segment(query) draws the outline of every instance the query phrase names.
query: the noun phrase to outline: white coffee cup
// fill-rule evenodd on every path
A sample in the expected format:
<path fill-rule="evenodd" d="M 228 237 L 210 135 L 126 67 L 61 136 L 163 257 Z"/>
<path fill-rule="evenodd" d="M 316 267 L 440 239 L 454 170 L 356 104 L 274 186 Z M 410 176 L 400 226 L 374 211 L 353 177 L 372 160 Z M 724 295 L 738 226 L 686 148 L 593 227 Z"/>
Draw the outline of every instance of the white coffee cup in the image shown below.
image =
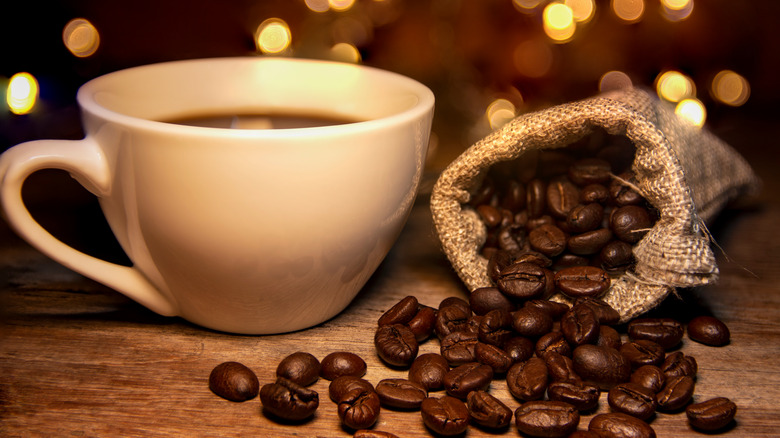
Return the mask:
<path fill-rule="evenodd" d="M 350 303 L 389 251 L 405 223 L 417 192 L 426 154 L 434 104 L 433 92 L 418 82 L 398 74 L 359 65 L 299 59 L 250 57 L 191 60 L 156 64 L 117 71 L 87 82 L 77 93 L 86 135 L 82 140 L 37 140 L 14 146 L 0 156 L 0 198 L 7 222 L 30 244 L 62 265 L 115 289 L 160 314 L 181 317 L 199 325 L 221 331 L 250 334 L 280 333 L 311 327 L 336 315 Z M 80 252 L 52 236 L 33 219 L 22 201 L 21 186 L 30 173 L 47 168 L 66 170 L 98 198 L 108 223 L 133 265 L 127 268 Z M 189 126 L 162 121 L 206 114 L 241 114 L 246 113 L 302 114 L 358 121 L 330 126 L 283 129 L 236 129 Z"/>

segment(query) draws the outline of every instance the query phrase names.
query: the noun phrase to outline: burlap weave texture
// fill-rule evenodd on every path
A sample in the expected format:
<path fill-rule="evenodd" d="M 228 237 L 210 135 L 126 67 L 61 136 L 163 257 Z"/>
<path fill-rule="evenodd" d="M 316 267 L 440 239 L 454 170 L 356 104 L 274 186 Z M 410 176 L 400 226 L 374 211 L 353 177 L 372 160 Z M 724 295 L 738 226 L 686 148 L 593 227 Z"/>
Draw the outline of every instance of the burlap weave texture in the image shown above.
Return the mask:
<path fill-rule="evenodd" d="M 656 306 L 676 287 L 700 286 L 717 280 L 718 270 L 704 221 L 711 220 L 731 199 L 758 188 L 758 180 L 750 167 L 738 153 L 706 129 L 698 128 L 679 118 L 670 106 L 643 89 L 628 89 L 557 106 L 520 116 L 471 146 L 444 170 L 435 184 L 431 197 L 431 209 L 439 241 L 452 266 L 469 290 L 493 285 L 487 273 L 487 261 L 480 253 L 487 231 L 475 210 L 467 204 L 491 167 L 500 162 L 515 160 L 530 151 L 565 147 L 601 128 L 610 134 L 625 136 L 634 144 L 636 151 L 632 166 L 640 193 L 659 211 L 659 218 L 655 225 L 633 248 L 637 262 L 634 269 L 613 279 L 611 287 L 602 298 L 619 311 L 623 321 L 633 318 Z M 559 294 L 552 299 L 567 300 Z"/>

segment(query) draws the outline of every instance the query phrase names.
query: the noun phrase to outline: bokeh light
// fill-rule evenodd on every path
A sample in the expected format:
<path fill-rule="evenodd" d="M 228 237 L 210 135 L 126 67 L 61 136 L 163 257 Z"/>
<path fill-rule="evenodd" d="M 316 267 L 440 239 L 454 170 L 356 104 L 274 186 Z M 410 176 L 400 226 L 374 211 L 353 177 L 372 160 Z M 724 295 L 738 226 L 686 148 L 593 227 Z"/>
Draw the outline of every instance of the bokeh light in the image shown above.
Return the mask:
<path fill-rule="evenodd" d="M 601 76 L 599 83 L 599 92 L 605 92 L 630 88 L 634 85 L 630 77 L 625 73 L 621 71 L 609 71 Z"/>
<path fill-rule="evenodd" d="M 271 18 L 264 21 L 259 25 L 255 34 L 255 39 L 258 50 L 266 54 L 279 54 L 285 52 L 289 47 L 291 43 L 291 32 L 286 22 L 277 18 Z"/>
<path fill-rule="evenodd" d="M 329 0 L 330 8 L 336 11 L 346 11 L 353 7 L 355 3 L 355 0 Z"/>
<path fill-rule="evenodd" d="M 580 23 L 584 23 L 590 21 L 594 17 L 596 6 L 594 0 L 564 0 L 564 4 L 570 8 L 571 8 L 573 14 L 574 20 Z"/>
<path fill-rule="evenodd" d="M 38 97 L 39 89 L 37 80 L 34 76 L 26 72 L 22 72 L 13 75 L 9 80 L 6 92 L 6 100 L 8 107 L 12 113 L 20 115 L 29 113 L 35 105 Z"/>
<path fill-rule="evenodd" d="M 686 98 L 696 96 L 696 90 L 695 85 L 691 78 L 677 71 L 665 71 L 656 78 L 655 85 L 658 96 L 670 102 L 678 102 Z"/>
<path fill-rule="evenodd" d="M 94 25 L 84 18 L 77 18 L 68 22 L 63 30 L 62 36 L 63 42 L 68 50 L 75 56 L 82 58 L 91 56 L 96 52 L 100 44 L 100 37 L 98 32 Z"/>
<path fill-rule="evenodd" d="M 347 43 L 338 43 L 331 47 L 330 51 L 331 59 L 337 61 L 353 63 L 359 63 L 361 60 L 361 56 L 359 51 L 354 45 Z"/>
<path fill-rule="evenodd" d="M 706 110 L 702 102 L 694 98 L 688 98 L 680 101 L 675 108 L 675 113 L 695 126 L 702 127 L 706 120 Z"/>
<path fill-rule="evenodd" d="M 513 0 L 513 4 L 516 9 L 524 13 L 531 13 L 542 4 L 542 0 Z"/>
<path fill-rule="evenodd" d="M 750 87 L 749 83 L 744 77 L 733 71 L 729 70 L 724 70 L 717 73 L 713 79 L 710 91 L 712 97 L 721 102 L 731 106 L 740 106 L 746 103 L 750 95 Z"/>
<path fill-rule="evenodd" d="M 612 0 L 611 6 L 613 11 L 617 17 L 626 22 L 634 22 L 639 21 L 644 13 L 645 7 L 644 0 Z"/>
<path fill-rule="evenodd" d="M 661 11 L 663 16 L 669 21 L 675 22 L 685 20 L 692 14 L 694 6 L 693 0 L 661 0 Z"/>
<path fill-rule="evenodd" d="M 499 98 L 491 102 L 486 111 L 486 115 L 491 129 L 495 129 L 499 128 L 516 117 L 516 107 L 510 100 Z"/>
<path fill-rule="evenodd" d="M 519 44 L 514 51 L 514 65 L 518 72 L 524 76 L 531 78 L 540 78 L 544 76 L 551 70 L 554 60 L 554 55 L 552 50 L 547 41 L 542 38 L 525 41 Z"/>
<path fill-rule="evenodd" d="M 564 3 L 558 3 L 554 2 L 547 5 L 543 12 L 543 28 L 548 37 L 557 42 L 568 42 L 573 36 L 576 29 L 576 23 L 574 19 L 574 15 L 572 9 Z"/>
<path fill-rule="evenodd" d="M 330 4 L 328 0 L 305 0 L 305 4 L 311 11 L 316 12 L 327 12 L 330 8 Z"/>

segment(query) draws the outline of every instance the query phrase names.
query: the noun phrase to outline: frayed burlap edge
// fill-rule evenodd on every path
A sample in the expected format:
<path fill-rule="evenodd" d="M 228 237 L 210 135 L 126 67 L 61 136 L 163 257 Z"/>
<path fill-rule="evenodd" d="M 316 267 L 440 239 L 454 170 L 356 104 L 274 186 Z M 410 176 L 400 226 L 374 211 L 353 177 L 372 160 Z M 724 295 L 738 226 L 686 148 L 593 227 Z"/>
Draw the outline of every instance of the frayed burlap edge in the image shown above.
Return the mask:
<path fill-rule="evenodd" d="M 596 126 L 614 135 L 624 135 L 635 144 L 636 152 L 632 168 L 636 176 L 638 190 L 659 211 L 660 217 L 656 224 L 633 249 L 637 262 L 635 269 L 613 279 L 611 287 L 602 298 L 621 313 L 621 321 L 629 320 L 655 307 L 676 287 L 700 286 L 717 280 L 718 270 L 704 222 L 695 207 L 692 187 L 703 186 L 696 200 L 706 207 L 702 217 L 709 219 L 731 198 L 757 185 L 757 179 L 746 162 L 727 145 L 703 129 L 696 128 L 681 120 L 648 92 L 640 89 L 631 89 L 558 106 L 520 116 L 473 145 L 444 170 L 434 186 L 430 202 L 435 228 L 443 250 L 454 269 L 469 290 L 493 285 L 487 274 L 487 260 L 479 254 L 486 237 L 486 228 L 474 210 L 466 205 L 472 192 L 480 185 L 490 167 L 499 162 L 513 160 L 532 150 L 564 147 L 591 133 Z M 560 293 L 553 300 L 567 301 Z M 717 181 L 710 178 L 713 174 L 718 176 Z"/>

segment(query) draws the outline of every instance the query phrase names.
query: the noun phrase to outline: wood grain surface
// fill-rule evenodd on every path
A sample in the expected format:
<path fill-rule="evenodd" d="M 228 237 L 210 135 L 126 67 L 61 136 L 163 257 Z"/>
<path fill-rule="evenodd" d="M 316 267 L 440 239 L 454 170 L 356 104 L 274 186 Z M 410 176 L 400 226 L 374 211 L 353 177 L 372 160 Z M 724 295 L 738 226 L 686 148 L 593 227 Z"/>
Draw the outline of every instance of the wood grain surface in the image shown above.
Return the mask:
<path fill-rule="evenodd" d="M 405 371 L 386 368 L 375 354 L 372 340 L 378 316 L 406 295 L 416 295 L 422 303 L 434 306 L 448 296 L 466 297 L 466 292 L 436 244 L 424 189 L 397 244 L 365 288 L 342 314 L 316 327 L 293 333 L 270 336 L 238 336 L 201 329 L 177 318 L 160 317 L 115 292 L 61 267 L 22 242 L 4 224 L 0 225 L 0 437 L 117 436 L 349 436 L 354 432 L 340 427 L 334 403 L 327 396 L 328 381 L 321 379 L 311 387 L 320 393 L 320 407 L 312 420 L 296 425 L 276 423 L 262 414 L 259 398 L 238 404 L 219 398 L 208 389 L 208 375 L 215 366 L 224 361 L 240 361 L 255 371 L 263 385 L 274 380 L 275 367 L 286 354 L 306 350 L 321 359 L 330 352 L 343 350 L 360 354 L 369 365 L 365 378 L 374 383 L 384 378 L 407 376 Z M 717 253 L 722 276 L 718 284 L 694 290 L 682 290 L 663 304 L 656 314 L 676 316 L 684 321 L 698 314 L 711 314 L 723 320 L 731 328 L 731 344 L 718 348 L 705 346 L 685 338 L 681 350 L 697 359 L 699 367 L 695 396 L 697 402 L 716 396 L 727 396 L 739 406 L 735 424 L 721 435 L 732 437 L 768 437 L 780 434 L 780 286 L 780 207 L 777 145 L 760 146 L 750 142 L 770 132 L 766 124 L 755 128 L 746 122 L 738 130 L 725 132 L 727 140 L 739 148 L 766 183 L 756 209 L 725 212 L 711 228 L 720 247 Z M 121 258 L 107 242 L 84 237 L 102 228 L 79 215 L 94 214 L 93 207 L 78 195 L 51 193 L 32 182 L 27 195 L 36 215 L 64 239 L 91 252 Z M 405 437 L 431 436 L 418 413 L 384 409 L 374 428 Z M 684 414 L 657 414 L 650 422 L 659 437 L 685 437 L 702 435 L 690 428 Z M 520 406 L 500 379 L 492 383 L 489 391 L 514 409 Z M 465 436 L 520 436 L 513 426 L 497 434 L 472 426 Z M 438 341 L 430 340 L 421 345 L 420 353 L 439 351 Z M 597 412 L 609 412 L 604 394 Z M 585 429 L 593 413 L 582 417 L 579 429 Z"/>

